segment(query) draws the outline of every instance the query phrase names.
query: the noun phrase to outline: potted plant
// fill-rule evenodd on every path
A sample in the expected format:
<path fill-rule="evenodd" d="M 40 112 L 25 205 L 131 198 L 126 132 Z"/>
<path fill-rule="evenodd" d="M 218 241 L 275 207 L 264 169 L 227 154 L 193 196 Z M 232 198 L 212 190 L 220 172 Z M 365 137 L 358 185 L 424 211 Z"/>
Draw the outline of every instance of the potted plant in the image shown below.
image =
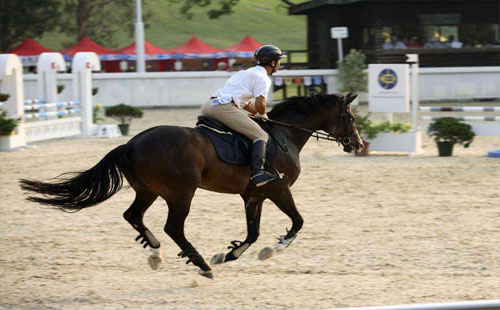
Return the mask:
<path fill-rule="evenodd" d="M 475 135 L 470 125 L 462 122 L 452 117 L 443 117 L 434 121 L 429 125 L 428 132 L 429 136 L 433 137 L 437 144 L 439 152 L 439 156 L 452 156 L 453 146 L 458 143 L 467 148 L 469 147 L 473 140 Z"/>
<path fill-rule="evenodd" d="M 18 124 L 17 120 L 13 119 L 7 118 L 7 114 L 5 110 L 0 113 L 0 136 L 7 136 L 11 135 L 14 130 L 17 126 Z"/>
<path fill-rule="evenodd" d="M 123 135 L 128 135 L 129 125 L 130 121 L 134 118 L 141 118 L 143 115 L 143 111 L 138 108 L 129 105 L 121 104 L 114 106 L 105 108 L 105 115 L 116 119 L 120 121 L 119 128 Z"/>
<path fill-rule="evenodd" d="M 374 139 L 378 133 L 378 128 L 372 122 L 369 118 L 369 114 L 364 116 L 360 115 L 356 115 L 355 121 L 355 125 L 358 132 L 363 142 L 364 146 L 363 150 L 355 154 L 358 156 L 367 156 L 369 153 L 369 148 L 370 140 Z"/>
<path fill-rule="evenodd" d="M 92 96 L 95 96 L 98 92 L 99 88 L 98 87 L 94 87 L 93 89 L 92 87 Z"/>
<path fill-rule="evenodd" d="M 385 122 L 373 123 L 369 118 L 370 114 L 364 115 L 366 116 L 358 115 L 356 116 L 355 125 L 358 132 L 363 141 L 364 147 L 362 151 L 355 154 L 358 156 L 367 156 L 369 153 L 370 143 L 378 137 L 376 136 L 391 134 L 389 139 L 394 141 L 396 134 L 405 134 L 411 129 L 411 125 L 406 123 L 383 121 Z M 406 139 L 405 136 L 401 138 Z"/>
<path fill-rule="evenodd" d="M 342 84 L 340 91 L 344 93 L 354 93 L 366 92 L 368 83 L 367 73 L 364 71 L 367 67 L 365 63 L 366 57 L 363 53 L 358 51 L 354 49 L 351 49 L 350 53 L 345 57 L 344 62 L 337 62 L 338 78 L 339 82 Z M 357 105 L 359 96 L 351 105 Z"/>
<path fill-rule="evenodd" d="M 57 94 L 60 94 L 65 88 L 66 87 L 62 84 L 58 84 L 57 87 Z"/>
<path fill-rule="evenodd" d="M 25 144 L 24 138 L 14 131 L 18 125 L 18 120 L 9 118 L 8 119 L 6 111 L 0 110 L 0 151 L 9 151 L 21 146 L 24 146 Z"/>
<path fill-rule="evenodd" d="M 10 98 L 10 94 L 1 93 L 0 91 L 0 102 L 4 102 L 6 101 Z"/>
<path fill-rule="evenodd" d="M 99 113 L 102 107 L 102 105 L 100 104 L 96 104 L 93 109 L 93 123 L 96 123 L 100 121 L 103 121 L 103 118 L 99 117 Z"/>

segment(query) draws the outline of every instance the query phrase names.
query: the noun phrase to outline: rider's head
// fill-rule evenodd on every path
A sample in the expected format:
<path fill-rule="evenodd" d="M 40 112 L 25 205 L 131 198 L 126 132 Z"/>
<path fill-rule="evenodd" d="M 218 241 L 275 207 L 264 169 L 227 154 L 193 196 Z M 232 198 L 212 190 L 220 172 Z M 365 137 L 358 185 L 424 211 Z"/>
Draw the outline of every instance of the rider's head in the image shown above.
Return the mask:
<path fill-rule="evenodd" d="M 279 48 L 273 45 L 264 45 L 257 49 L 254 54 L 254 57 L 258 65 L 265 67 L 269 67 L 271 75 L 279 69 L 280 63 L 280 58 L 286 57 Z"/>

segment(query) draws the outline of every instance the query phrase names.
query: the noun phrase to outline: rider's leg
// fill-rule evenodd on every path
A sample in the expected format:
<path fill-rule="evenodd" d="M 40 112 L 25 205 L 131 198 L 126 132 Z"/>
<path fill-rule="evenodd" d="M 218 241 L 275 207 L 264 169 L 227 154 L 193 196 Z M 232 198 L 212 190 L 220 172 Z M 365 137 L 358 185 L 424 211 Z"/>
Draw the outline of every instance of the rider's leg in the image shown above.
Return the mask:
<path fill-rule="evenodd" d="M 252 146 L 251 161 L 251 176 L 250 180 L 256 187 L 261 186 L 280 178 L 279 176 L 271 173 L 264 170 L 264 166 L 266 157 L 266 145 L 267 141 L 259 139 L 254 141 Z"/>
<path fill-rule="evenodd" d="M 251 180 L 254 185 L 261 186 L 277 179 L 279 179 L 280 176 L 264 171 L 264 167 L 266 154 L 266 144 L 268 140 L 268 135 L 255 121 L 251 120 L 245 112 L 243 112 L 231 103 L 214 105 L 206 104 L 205 103 L 202 109 L 202 113 L 219 121 L 234 130 L 244 135 L 253 141 L 251 159 Z"/>

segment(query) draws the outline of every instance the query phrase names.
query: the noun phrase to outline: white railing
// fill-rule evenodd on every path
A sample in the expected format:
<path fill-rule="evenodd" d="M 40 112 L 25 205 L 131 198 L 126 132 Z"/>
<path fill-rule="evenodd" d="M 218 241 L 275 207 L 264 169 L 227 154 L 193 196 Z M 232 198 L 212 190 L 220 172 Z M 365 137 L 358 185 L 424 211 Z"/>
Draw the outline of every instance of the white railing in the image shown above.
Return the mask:
<path fill-rule="evenodd" d="M 225 82 L 234 72 L 225 72 L 213 71 L 211 72 L 172 72 L 130 73 L 107 73 L 93 74 L 93 86 L 99 88 L 99 92 L 94 98 L 97 103 L 107 106 L 123 103 L 138 106 L 163 106 L 167 107 L 200 106 L 214 91 L 223 86 Z M 457 100 L 481 98 L 500 98 L 500 67 L 466 67 L 462 68 L 420 68 L 419 87 L 420 100 L 426 101 L 435 100 Z M 332 93 L 338 93 L 341 85 L 337 81 L 337 70 L 282 70 L 273 75 L 278 77 L 315 76 L 321 76 L 327 85 L 327 92 Z M 63 94 L 72 94 L 72 74 L 58 74 L 59 84 L 64 84 L 67 90 L 60 96 L 60 100 L 73 100 Z M 24 75 L 26 93 L 36 90 L 36 75 Z M 361 100 L 366 100 L 366 94 L 362 94 Z"/>

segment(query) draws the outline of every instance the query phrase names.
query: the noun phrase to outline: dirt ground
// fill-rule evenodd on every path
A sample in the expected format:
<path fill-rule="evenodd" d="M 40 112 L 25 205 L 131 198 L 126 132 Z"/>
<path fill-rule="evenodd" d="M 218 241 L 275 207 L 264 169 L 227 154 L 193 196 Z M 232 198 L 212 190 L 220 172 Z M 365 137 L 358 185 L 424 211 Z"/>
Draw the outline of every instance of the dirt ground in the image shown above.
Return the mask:
<path fill-rule="evenodd" d="M 263 247 L 272 246 L 292 223 L 270 201 L 264 204 L 260 238 L 239 260 L 214 267 L 215 280 L 210 280 L 197 275 L 197 268 L 177 258 L 178 248 L 163 231 L 167 210 L 165 202 L 158 199 L 146 215 L 146 223 L 163 244 L 164 263 L 154 272 L 146 262 L 150 253 L 135 242 L 136 232 L 121 217 L 133 200 L 134 191 L 126 187 L 101 205 L 73 214 L 68 214 L 27 202 L 17 183 L 19 178 L 49 179 L 62 173 L 90 168 L 115 146 L 125 143 L 130 137 L 107 139 L 59 139 L 37 143 L 21 152 L 0 153 L 0 309 L 318 309 L 340 307 L 494 299 L 500 299 L 500 159 L 486 157 L 487 150 L 500 149 L 500 137 L 477 137 L 469 149 L 456 146 L 453 158 L 440 158 L 433 140 L 424 136 L 424 155 L 413 156 L 380 154 L 363 158 L 344 153 L 334 142 L 309 140 L 301 155 L 302 173 L 292 190 L 297 205 L 305 220 L 305 225 L 292 246 L 267 261 L 257 260 L 257 254 Z M 244 208 L 240 197 L 198 190 L 186 223 L 186 235 L 207 261 L 216 253 L 225 251 L 231 240 L 243 240 L 246 234 Z M 132 122 L 132 134 L 159 124 L 193 126 L 198 109 L 147 109 L 143 118 Z"/>

